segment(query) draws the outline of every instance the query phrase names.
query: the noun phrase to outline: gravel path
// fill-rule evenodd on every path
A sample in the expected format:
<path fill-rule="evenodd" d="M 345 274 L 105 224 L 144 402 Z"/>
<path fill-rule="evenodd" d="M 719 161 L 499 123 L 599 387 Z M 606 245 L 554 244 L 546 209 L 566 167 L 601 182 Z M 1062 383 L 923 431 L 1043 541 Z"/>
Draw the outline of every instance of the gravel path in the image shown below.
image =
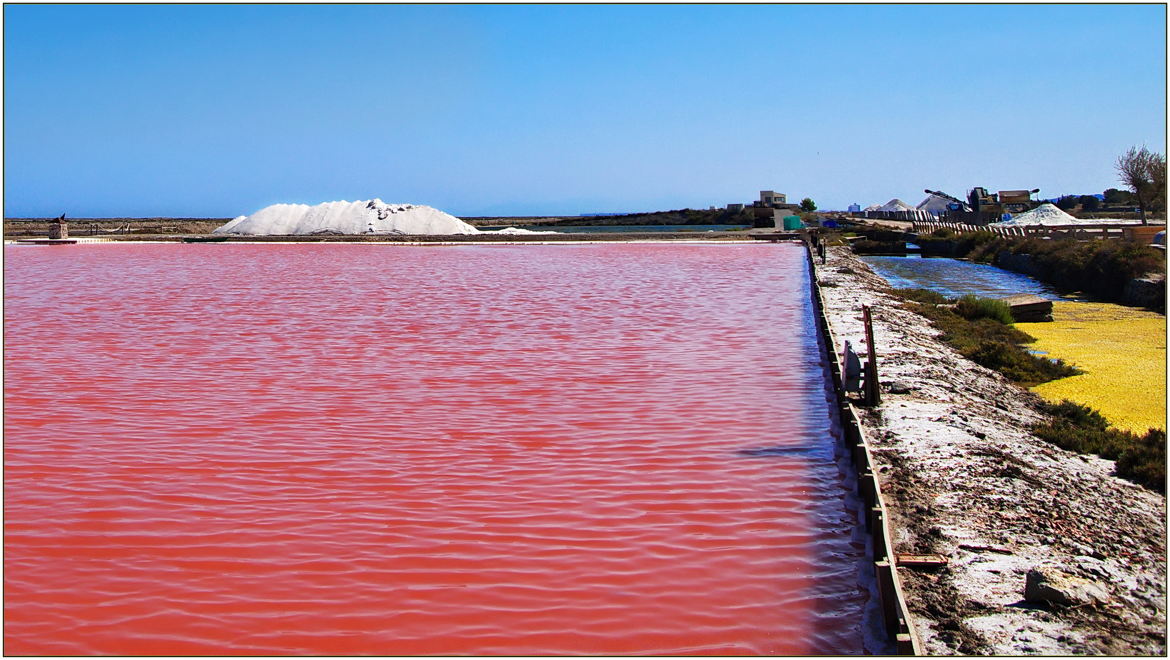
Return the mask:
<path fill-rule="evenodd" d="M 1166 655 L 1166 498 L 1112 475 L 1114 462 L 1067 452 L 1032 436 L 1027 429 L 1040 419 L 1035 395 L 1006 381 L 998 374 L 970 362 L 936 339 L 937 333 L 925 319 L 898 306 L 884 281 L 845 248 L 829 248 L 827 265 L 817 266 L 827 312 L 838 341 L 850 340 L 859 351 L 863 350 L 862 305 L 873 305 L 875 340 L 884 392 L 882 405 L 863 413 L 894 525 L 896 553 L 938 553 L 949 557 L 950 565 L 937 571 L 899 569 L 926 654 Z M 1073 606 L 1039 604 L 1024 601 L 1026 575 L 1037 567 L 1107 594 L 1102 602 Z M 889 384 L 896 381 L 910 389 L 904 394 L 889 393 Z"/>

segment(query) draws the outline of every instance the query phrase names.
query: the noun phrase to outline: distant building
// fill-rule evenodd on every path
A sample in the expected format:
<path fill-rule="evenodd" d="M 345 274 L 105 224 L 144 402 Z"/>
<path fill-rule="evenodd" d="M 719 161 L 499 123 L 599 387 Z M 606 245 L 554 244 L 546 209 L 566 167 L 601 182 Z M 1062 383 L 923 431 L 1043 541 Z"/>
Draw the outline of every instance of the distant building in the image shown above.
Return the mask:
<path fill-rule="evenodd" d="M 853 213 L 857 213 L 861 211 L 861 206 L 857 203 L 853 203 L 848 206 L 848 212 Z"/>
<path fill-rule="evenodd" d="M 727 211 L 732 212 L 738 212 L 749 209 L 753 217 L 755 227 L 782 227 L 781 221 L 784 216 L 798 214 L 800 207 L 794 204 L 788 204 L 786 194 L 768 190 L 760 190 L 759 199 L 753 201 L 749 204 L 731 203 L 727 205 Z"/>
<path fill-rule="evenodd" d="M 781 220 L 784 216 L 797 214 L 801 208 L 797 205 L 787 203 L 785 194 L 769 190 L 762 190 L 758 199 L 752 203 L 752 210 L 755 220 L 755 227 L 783 227 Z"/>
<path fill-rule="evenodd" d="M 781 193 L 776 193 L 773 191 L 765 190 L 760 192 L 760 205 L 774 208 L 778 208 L 778 205 L 782 205 L 786 204 L 786 195 Z"/>

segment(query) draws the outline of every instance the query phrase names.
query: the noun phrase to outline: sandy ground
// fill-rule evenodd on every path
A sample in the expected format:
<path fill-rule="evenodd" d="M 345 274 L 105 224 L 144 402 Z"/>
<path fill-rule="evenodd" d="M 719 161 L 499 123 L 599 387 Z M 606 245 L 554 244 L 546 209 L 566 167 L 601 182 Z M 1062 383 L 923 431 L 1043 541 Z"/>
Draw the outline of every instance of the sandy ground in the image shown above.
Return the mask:
<path fill-rule="evenodd" d="M 1027 429 L 1039 419 L 1036 395 L 967 360 L 934 338 L 938 334 L 922 317 L 900 308 L 887 291 L 888 285 L 845 248 L 829 248 L 827 265 L 817 265 L 828 316 L 838 341 L 850 340 L 859 351 L 863 349 L 862 305 L 872 305 L 883 399 L 881 406 L 863 412 L 893 524 L 896 553 L 938 553 L 950 558 L 949 566 L 935 570 L 899 569 L 925 654 L 1066 655 L 1166 655 L 1166 498 L 1112 475 L 1113 462 L 1067 452 L 1032 436 Z M 1104 603 L 1075 606 L 1037 604 L 1024 601 L 1026 574 L 1033 567 L 1052 568 L 1100 586 L 1109 595 Z M 895 381 L 910 391 L 898 395 L 888 391 Z"/>

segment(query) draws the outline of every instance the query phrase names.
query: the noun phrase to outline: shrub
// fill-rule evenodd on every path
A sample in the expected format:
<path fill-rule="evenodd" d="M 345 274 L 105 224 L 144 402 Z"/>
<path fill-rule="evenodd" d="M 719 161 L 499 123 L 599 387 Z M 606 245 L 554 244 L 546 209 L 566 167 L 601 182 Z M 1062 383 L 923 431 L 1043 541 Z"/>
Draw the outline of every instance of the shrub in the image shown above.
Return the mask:
<path fill-rule="evenodd" d="M 1166 432 L 1159 429 L 1151 429 L 1142 436 L 1111 427 L 1100 413 L 1086 406 L 1065 400 L 1058 404 L 1044 403 L 1041 410 L 1051 416 L 1049 420 L 1033 427 L 1033 434 L 1062 448 L 1081 453 L 1090 453 L 1116 461 L 1117 475 L 1159 492 L 1166 492 Z"/>
<path fill-rule="evenodd" d="M 955 313 L 971 321 L 983 318 L 991 319 L 1008 326 L 1014 322 L 1009 305 L 1005 301 L 971 295 L 964 295 L 956 301 Z"/>
<path fill-rule="evenodd" d="M 890 242 L 865 239 L 861 239 L 852 242 L 851 247 L 852 251 L 857 254 L 906 254 L 906 247 L 904 241 Z"/>
<path fill-rule="evenodd" d="M 975 262 L 992 263 L 1001 252 L 1030 255 L 1040 272 L 1041 279 L 1063 293 L 1085 292 L 1105 301 L 1121 301 L 1126 284 L 1132 279 L 1152 273 L 1166 273 L 1166 256 L 1155 249 L 1135 241 L 1109 240 L 1079 241 L 1067 238 L 1047 240 L 1031 238 L 976 237 L 980 232 L 969 234 L 961 234 L 952 256 L 965 257 Z"/>
<path fill-rule="evenodd" d="M 982 366 L 998 371 L 1010 380 L 1027 387 L 1080 373 L 1077 369 L 1060 360 L 1052 360 L 1034 355 L 1021 345 L 1036 341 L 1033 337 L 997 319 L 981 315 L 971 320 L 957 313 L 958 303 L 954 310 L 938 305 L 944 298 L 936 293 L 918 289 L 898 289 L 893 292 L 905 299 L 910 308 L 930 320 L 931 324 L 942 332 L 940 339 L 965 357 Z"/>

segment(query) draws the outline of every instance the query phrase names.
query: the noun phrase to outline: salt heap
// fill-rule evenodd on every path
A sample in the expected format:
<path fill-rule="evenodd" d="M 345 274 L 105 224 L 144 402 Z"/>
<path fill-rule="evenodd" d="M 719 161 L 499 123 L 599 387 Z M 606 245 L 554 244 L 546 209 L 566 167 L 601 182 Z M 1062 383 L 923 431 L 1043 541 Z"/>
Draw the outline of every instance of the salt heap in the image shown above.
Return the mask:
<path fill-rule="evenodd" d="M 247 216 L 240 216 L 212 231 L 216 234 L 275 235 L 351 234 L 398 234 L 419 235 L 478 234 L 479 230 L 455 217 L 428 206 L 405 204 L 387 204 L 378 199 L 351 202 L 343 201 L 328 202 L 312 206 L 301 204 L 274 204 Z"/>
<path fill-rule="evenodd" d="M 892 212 L 911 211 L 916 209 L 897 198 L 894 198 L 877 209 L 877 211 L 888 212 Z"/>
<path fill-rule="evenodd" d="M 991 224 L 1005 227 L 1026 225 L 1049 226 L 1072 225 L 1082 222 L 1050 203 L 1043 203 L 1035 209 L 1013 216 L 1010 220 Z"/>

